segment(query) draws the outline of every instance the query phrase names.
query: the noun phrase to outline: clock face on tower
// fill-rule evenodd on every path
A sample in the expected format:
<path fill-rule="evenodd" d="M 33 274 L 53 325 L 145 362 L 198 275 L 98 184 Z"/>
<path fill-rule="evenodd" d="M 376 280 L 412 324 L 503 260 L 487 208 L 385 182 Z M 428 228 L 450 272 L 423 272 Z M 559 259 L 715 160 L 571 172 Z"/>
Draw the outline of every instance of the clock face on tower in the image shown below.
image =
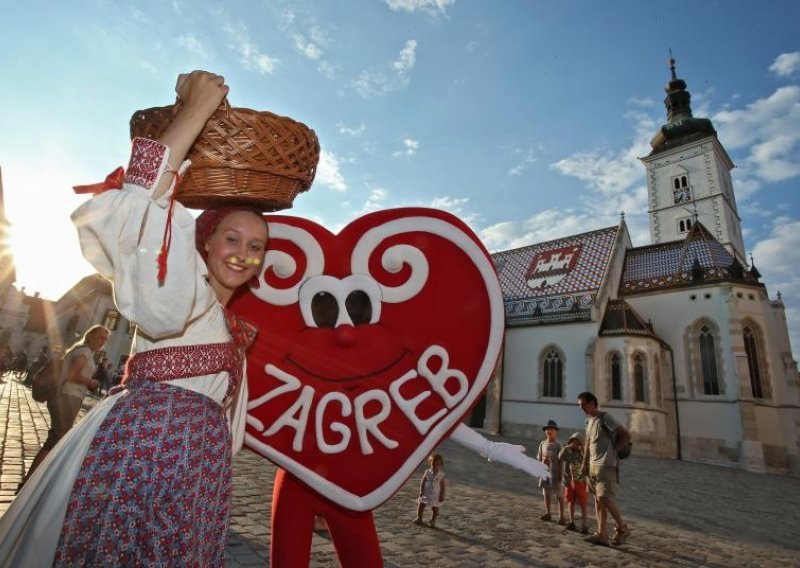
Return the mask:
<path fill-rule="evenodd" d="M 674 190 L 673 193 L 674 199 L 674 203 L 683 203 L 691 200 L 690 192 L 688 188 L 681 188 L 683 189 Z"/>

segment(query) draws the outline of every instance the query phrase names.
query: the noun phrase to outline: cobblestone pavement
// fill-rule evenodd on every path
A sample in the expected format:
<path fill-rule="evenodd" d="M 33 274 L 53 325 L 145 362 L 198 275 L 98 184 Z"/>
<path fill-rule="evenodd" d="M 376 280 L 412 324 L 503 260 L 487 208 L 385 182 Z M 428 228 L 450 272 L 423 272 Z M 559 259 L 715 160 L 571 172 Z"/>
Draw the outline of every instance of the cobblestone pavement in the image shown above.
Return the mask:
<path fill-rule="evenodd" d="M 448 484 L 448 495 L 435 529 L 412 525 L 421 467 L 392 499 L 376 510 L 375 518 L 387 567 L 431 566 L 554 567 L 581 566 L 703 566 L 714 567 L 761 566 L 800 566 L 800 479 L 749 473 L 721 467 L 662 459 L 632 458 L 623 463 L 620 506 L 633 532 L 627 545 L 617 548 L 595 547 L 584 542 L 582 536 L 538 519 L 543 510 L 540 493 L 532 479 L 503 465 L 490 463 L 448 440 L 438 450 L 444 455 Z M 270 494 L 275 467 L 246 449 L 234 459 L 234 492 L 227 566 L 231 567 L 268 564 Z M 25 462 L 26 468 L 46 434 L 48 417 L 45 407 L 31 400 L 29 389 L 6 377 L 0 386 L 0 514 L 9 506 Z M 338 566 L 332 544 L 322 533 L 313 538 L 312 567 Z M 522 441 L 532 452 L 538 442 Z M 87 409 L 95 401 L 87 397 Z"/>

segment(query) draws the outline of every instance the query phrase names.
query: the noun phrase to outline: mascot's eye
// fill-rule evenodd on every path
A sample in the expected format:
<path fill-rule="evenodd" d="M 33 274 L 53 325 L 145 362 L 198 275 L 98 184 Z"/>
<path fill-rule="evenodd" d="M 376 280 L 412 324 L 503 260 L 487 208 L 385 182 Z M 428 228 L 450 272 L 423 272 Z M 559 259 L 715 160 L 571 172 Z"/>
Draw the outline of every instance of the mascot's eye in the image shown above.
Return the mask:
<path fill-rule="evenodd" d="M 323 327 L 334 328 L 337 320 L 339 310 L 337 300 L 332 294 L 325 292 L 319 292 L 312 297 L 311 306 L 311 311 L 314 321 L 318 327 Z"/>
<path fill-rule="evenodd" d="M 357 290 L 350 293 L 347 297 L 345 303 L 346 309 L 353 325 L 368 324 L 372 318 L 372 305 L 369 297 L 367 293 L 361 290 Z"/>

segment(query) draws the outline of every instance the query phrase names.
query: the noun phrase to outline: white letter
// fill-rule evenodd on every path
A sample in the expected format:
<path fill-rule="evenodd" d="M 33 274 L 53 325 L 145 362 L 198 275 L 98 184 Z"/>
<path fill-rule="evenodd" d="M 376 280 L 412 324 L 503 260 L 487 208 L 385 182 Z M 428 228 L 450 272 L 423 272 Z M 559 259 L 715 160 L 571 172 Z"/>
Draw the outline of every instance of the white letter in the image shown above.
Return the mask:
<path fill-rule="evenodd" d="M 421 435 L 425 435 L 432 425 L 448 412 L 443 408 L 432 416 L 425 420 L 420 420 L 415 412 L 416 408 L 431 395 L 431 391 L 425 391 L 410 399 L 406 399 L 401 395 L 400 390 L 403 384 L 419 375 L 413 370 L 409 370 L 406 374 L 391 383 L 390 388 L 390 393 L 400 409 L 414 425 Z"/>
<path fill-rule="evenodd" d="M 340 422 L 331 422 L 330 430 L 340 433 L 342 437 L 340 443 L 333 445 L 328 444 L 324 439 L 323 424 L 324 413 L 328 403 L 333 400 L 337 400 L 342 405 L 342 416 L 347 418 L 352 412 L 352 406 L 348 398 L 343 394 L 339 392 L 329 392 L 323 396 L 319 402 L 316 412 L 316 420 L 315 418 L 317 443 L 321 452 L 327 454 L 339 453 L 345 450 L 351 438 L 351 431 L 346 425 Z"/>
<path fill-rule="evenodd" d="M 247 403 L 247 411 L 259 407 L 268 401 L 282 394 L 296 390 L 301 386 L 300 381 L 292 375 L 285 372 L 271 364 L 265 366 L 265 373 L 274 377 L 284 382 L 284 384 Z M 256 428 L 259 432 L 263 432 L 264 426 L 262 422 L 248 413 L 246 420 L 248 424 Z"/>
<path fill-rule="evenodd" d="M 296 431 L 292 446 L 294 451 L 298 452 L 302 451 L 302 443 L 311 404 L 313 399 L 314 389 L 307 385 L 303 387 L 300 395 L 293 405 L 283 413 L 267 431 L 264 435 L 266 437 L 272 436 L 282 428 L 286 426 L 293 427 Z M 299 410 L 299 417 L 295 417 Z"/>
<path fill-rule="evenodd" d="M 355 411 L 355 418 L 362 452 L 365 456 L 375 452 L 367 439 L 367 432 L 371 432 L 375 438 L 383 444 L 386 448 L 393 449 L 399 445 L 397 441 L 392 440 L 388 438 L 379 430 L 378 425 L 386 419 L 390 413 L 391 402 L 388 395 L 385 391 L 375 389 L 365 392 L 354 399 Z M 368 402 L 373 400 L 379 402 L 382 407 L 380 411 L 368 419 L 364 415 L 364 408 Z"/>
<path fill-rule="evenodd" d="M 418 372 L 429 381 L 434 391 L 440 395 L 448 408 L 451 408 L 467 395 L 469 387 L 467 379 L 463 372 L 453 369 L 449 369 L 449 357 L 447 351 L 442 347 L 434 345 L 426 350 L 422 355 L 418 363 Z M 445 387 L 450 378 L 456 379 L 459 385 L 458 391 L 454 394 L 450 394 Z M 428 366 L 428 361 L 433 357 L 438 357 L 441 361 L 441 365 L 438 372 L 434 373 Z"/>

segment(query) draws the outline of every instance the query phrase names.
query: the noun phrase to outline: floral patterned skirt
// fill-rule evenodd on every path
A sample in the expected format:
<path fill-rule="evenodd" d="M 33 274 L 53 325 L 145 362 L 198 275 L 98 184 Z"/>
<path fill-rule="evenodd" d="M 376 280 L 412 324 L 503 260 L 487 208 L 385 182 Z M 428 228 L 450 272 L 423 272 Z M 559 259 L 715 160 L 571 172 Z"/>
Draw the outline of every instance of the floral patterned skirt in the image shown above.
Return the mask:
<path fill-rule="evenodd" d="M 59 541 L 54 565 L 151 566 L 224 566 L 231 493 L 231 442 L 229 429 L 220 405 L 202 394 L 164 383 L 145 382 L 128 385 L 129 392 L 118 400 L 95 436 L 74 484 Z"/>

